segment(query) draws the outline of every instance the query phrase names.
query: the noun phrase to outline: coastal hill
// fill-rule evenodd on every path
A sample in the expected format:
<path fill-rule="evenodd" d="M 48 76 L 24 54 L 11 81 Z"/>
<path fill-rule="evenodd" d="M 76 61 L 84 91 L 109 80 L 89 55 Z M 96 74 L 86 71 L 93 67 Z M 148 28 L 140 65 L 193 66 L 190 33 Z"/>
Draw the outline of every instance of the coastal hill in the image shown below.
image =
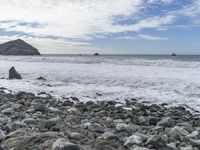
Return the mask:
<path fill-rule="evenodd" d="M 37 51 L 39 50 L 35 48 L 29 44 L 24 41 L 20 39 L 16 39 L 18 40 L 11 41 L 1 44 L 0 45 L 0 55 L 40 55 L 39 51 Z"/>

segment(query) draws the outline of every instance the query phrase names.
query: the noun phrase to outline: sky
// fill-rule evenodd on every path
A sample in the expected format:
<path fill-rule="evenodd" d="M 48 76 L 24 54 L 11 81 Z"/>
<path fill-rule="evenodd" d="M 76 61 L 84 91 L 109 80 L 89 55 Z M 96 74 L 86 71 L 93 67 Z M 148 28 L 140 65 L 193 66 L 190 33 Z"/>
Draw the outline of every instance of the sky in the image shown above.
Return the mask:
<path fill-rule="evenodd" d="M 37 48 L 43 54 L 89 54 L 97 52 L 104 54 L 170 54 L 174 52 L 178 54 L 200 54 L 200 0 L 61 0 L 0 0 L 0 43 L 19 38 L 28 42 Z"/>

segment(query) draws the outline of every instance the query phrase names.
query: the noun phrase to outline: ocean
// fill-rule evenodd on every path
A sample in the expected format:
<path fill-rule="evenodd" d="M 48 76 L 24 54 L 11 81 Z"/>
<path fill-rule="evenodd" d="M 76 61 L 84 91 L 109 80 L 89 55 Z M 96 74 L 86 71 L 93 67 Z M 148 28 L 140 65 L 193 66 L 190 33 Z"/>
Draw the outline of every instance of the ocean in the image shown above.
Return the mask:
<path fill-rule="evenodd" d="M 107 101 L 111 100 L 123 102 L 127 99 L 135 98 L 141 101 L 148 101 L 151 103 L 166 103 L 172 106 L 183 105 L 187 105 L 197 110 L 200 110 L 200 56 L 188 56 L 186 55 L 173 57 L 164 55 L 103 55 L 99 56 L 79 55 L 44 55 L 40 56 L 0 56 L 0 83 L 0 87 L 5 87 L 14 92 L 23 91 L 36 93 L 43 92 L 50 93 L 57 98 L 74 96 L 78 97 L 81 101 L 99 101 L 103 100 Z M 8 71 L 13 65 L 22 76 L 24 80 L 11 80 L 3 79 L 8 77 Z M 35 80 L 41 76 L 47 78 L 46 82 Z"/>

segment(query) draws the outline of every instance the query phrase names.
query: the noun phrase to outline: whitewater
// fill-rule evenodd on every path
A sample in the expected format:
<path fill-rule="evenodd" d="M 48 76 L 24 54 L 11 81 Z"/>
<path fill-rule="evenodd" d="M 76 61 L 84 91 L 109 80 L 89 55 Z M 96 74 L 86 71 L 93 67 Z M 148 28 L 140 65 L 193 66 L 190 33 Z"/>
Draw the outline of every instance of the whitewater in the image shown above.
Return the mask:
<path fill-rule="evenodd" d="M 123 102 L 127 99 L 131 99 L 134 98 L 143 101 L 148 101 L 152 103 L 166 103 L 172 106 L 183 105 L 187 105 L 197 110 L 200 110 L 200 56 L 177 56 L 177 57 L 153 55 L 146 56 L 138 55 L 127 56 L 123 55 L 92 56 L 82 55 L 84 56 L 72 55 L 44 55 L 40 56 L 0 56 L 0 87 L 4 87 L 14 92 L 23 91 L 36 93 L 43 92 L 49 93 L 58 98 L 65 97 L 76 96 L 82 101 L 90 101 L 88 100 L 97 101 L 105 100 L 107 101 L 111 100 Z M 4 78 L 8 77 L 8 71 L 13 65 L 22 76 L 24 80 L 9 80 Z M 48 80 L 44 82 L 36 80 L 37 78 L 42 76 Z"/>

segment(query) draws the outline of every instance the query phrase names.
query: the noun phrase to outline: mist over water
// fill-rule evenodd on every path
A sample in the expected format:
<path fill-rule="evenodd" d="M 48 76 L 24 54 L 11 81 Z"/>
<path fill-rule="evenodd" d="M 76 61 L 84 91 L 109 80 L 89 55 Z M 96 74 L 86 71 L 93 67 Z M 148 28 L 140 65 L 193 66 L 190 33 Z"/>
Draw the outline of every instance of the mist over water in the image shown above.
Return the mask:
<path fill-rule="evenodd" d="M 0 77 L 7 77 L 9 68 L 13 65 L 21 74 L 24 80 L 10 80 L 0 79 L 0 86 L 5 87 L 16 92 L 19 91 L 25 91 L 37 93 L 43 91 L 44 91 L 58 97 L 67 96 L 78 96 L 82 101 L 95 100 L 93 101 L 102 100 L 114 100 L 123 102 L 126 99 L 133 98 L 137 98 L 143 101 L 149 101 L 153 103 L 167 103 L 170 105 L 175 105 L 186 104 L 196 109 L 200 110 L 200 56 L 179 56 L 173 57 L 169 56 L 149 55 L 116 55 L 94 56 L 82 55 L 84 56 L 66 55 L 45 55 L 41 56 L 0 56 Z M 41 76 L 47 78 L 47 82 L 38 81 L 35 79 Z"/>

